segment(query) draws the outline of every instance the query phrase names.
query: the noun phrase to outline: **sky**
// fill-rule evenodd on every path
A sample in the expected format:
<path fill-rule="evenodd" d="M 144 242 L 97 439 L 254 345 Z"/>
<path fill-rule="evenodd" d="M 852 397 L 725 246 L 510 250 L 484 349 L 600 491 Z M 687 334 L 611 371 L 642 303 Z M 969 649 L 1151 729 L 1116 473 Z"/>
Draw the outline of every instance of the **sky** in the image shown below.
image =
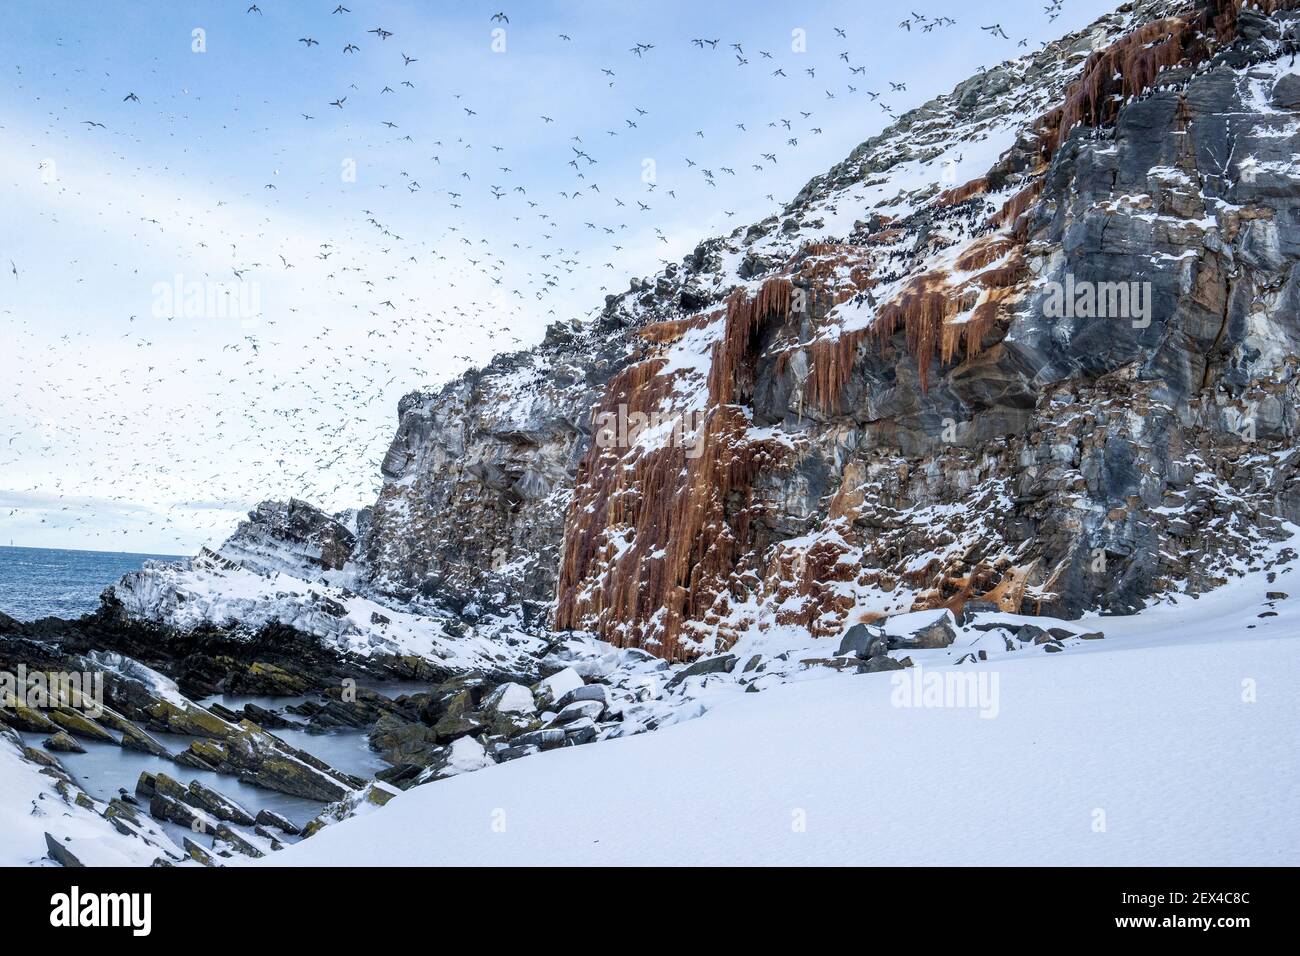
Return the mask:
<path fill-rule="evenodd" d="M 0 242 L 0 544 L 179 554 L 220 543 L 258 500 L 298 496 L 332 512 L 372 504 L 402 394 L 441 385 L 496 354 L 537 344 L 549 323 L 590 320 L 608 295 L 688 254 L 699 241 L 762 219 L 896 117 L 989 67 L 1083 26 L 1116 5 L 1106 0 L 946 0 L 907 2 L 547 2 L 395 2 L 316 0 L 172 0 L 165 2 L 9 0 L 0 45 L 0 199 L 5 225 Z"/>

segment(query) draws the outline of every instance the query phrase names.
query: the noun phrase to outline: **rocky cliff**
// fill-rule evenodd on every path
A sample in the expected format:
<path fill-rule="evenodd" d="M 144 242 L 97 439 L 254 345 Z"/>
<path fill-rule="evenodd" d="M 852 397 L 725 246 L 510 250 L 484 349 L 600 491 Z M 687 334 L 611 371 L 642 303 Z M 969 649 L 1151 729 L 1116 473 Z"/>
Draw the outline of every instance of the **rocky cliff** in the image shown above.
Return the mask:
<path fill-rule="evenodd" d="M 342 533 L 314 525 L 310 559 L 347 570 L 349 584 L 384 600 L 436 599 L 466 617 L 523 604 L 561 630 L 579 630 L 676 660 L 726 648 L 745 629 L 796 628 L 821 636 L 904 611 L 989 609 L 1070 617 L 1092 608 L 1127 614 L 1169 590 L 1203 591 L 1259 562 L 1286 522 L 1300 521 L 1295 442 L 1300 282 L 1300 77 L 1292 72 L 1300 15 L 1284 0 L 1141 0 L 1034 54 L 986 71 L 911 113 L 809 184 L 775 216 L 699 245 L 690 256 L 609 299 L 594 323 L 553 327 L 540 348 L 500 359 L 436 392 L 405 397 L 378 502 Z"/>

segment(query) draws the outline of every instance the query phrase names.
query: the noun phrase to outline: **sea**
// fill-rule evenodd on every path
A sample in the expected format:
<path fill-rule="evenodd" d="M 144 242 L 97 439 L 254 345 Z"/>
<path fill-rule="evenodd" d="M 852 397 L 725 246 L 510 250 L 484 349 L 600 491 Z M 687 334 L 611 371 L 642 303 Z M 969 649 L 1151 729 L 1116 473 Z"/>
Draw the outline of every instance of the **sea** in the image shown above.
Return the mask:
<path fill-rule="evenodd" d="M 29 621 L 51 616 L 71 619 L 96 611 L 102 591 L 126 573 L 140 569 L 147 560 L 176 561 L 179 556 L 0 546 L 0 612 L 21 621 Z"/>

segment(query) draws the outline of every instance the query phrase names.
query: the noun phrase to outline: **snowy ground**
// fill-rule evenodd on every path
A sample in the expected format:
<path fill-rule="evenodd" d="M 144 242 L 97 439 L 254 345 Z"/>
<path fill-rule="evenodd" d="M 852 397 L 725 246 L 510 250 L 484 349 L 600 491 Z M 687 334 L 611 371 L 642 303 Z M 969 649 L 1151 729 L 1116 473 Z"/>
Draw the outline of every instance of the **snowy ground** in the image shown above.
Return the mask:
<path fill-rule="evenodd" d="M 1106 640 L 1071 643 L 1059 654 L 1030 645 L 974 665 L 952 666 L 968 644 L 989 647 L 989 637 L 968 631 L 948 650 L 911 652 L 925 674 L 985 675 L 985 694 L 996 684 L 995 707 L 898 707 L 895 674 L 914 681 L 914 672 L 856 675 L 813 666 L 801 680 L 752 693 L 712 693 L 706 715 L 647 734 L 545 753 L 411 790 L 372 815 L 344 822 L 263 862 L 269 865 L 881 864 L 1080 865 L 1291 864 L 1300 863 L 1300 821 L 1294 812 L 1300 781 L 1296 743 L 1300 722 L 1300 574 L 1281 573 L 1273 584 L 1257 574 L 1202 598 L 1154 608 L 1138 616 L 1072 622 L 1071 630 L 1105 630 Z M 1269 602 L 1265 592 L 1290 590 L 1292 598 Z"/>
<path fill-rule="evenodd" d="M 149 845 L 133 838 L 125 838 L 100 816 L 106 805 L 95 801 L 92 808 L 65 801 L 57 789 L 54 780 L 39 772 L 40 768 L 22 759 L 16 740 L 0 734 L 0 867 L 57 865 L 47 857 L 46 832 L 53 831 L 70 838 L 79 859 L 88 866 L 147 866 L 167 851 L 179 862 L 184 852 L 163 833 L 161 825 L 146 816 L 142 818 L 153 844 Z"/>

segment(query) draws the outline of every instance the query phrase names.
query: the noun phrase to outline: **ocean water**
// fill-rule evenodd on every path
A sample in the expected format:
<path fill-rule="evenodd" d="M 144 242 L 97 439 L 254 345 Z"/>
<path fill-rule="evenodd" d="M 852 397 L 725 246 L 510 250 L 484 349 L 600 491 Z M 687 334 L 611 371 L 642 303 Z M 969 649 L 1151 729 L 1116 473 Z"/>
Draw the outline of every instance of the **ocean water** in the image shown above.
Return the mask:
<path fill-rule="evenodd" d="M 49 616 L 76 618 L 98 609 L 100 593 L 125 573 L 140 569 L 147 559 L 175 561 L 175 556 L 11 547 L 0 547 L 0 611 L 19 620 L 27 621 Z"/>

